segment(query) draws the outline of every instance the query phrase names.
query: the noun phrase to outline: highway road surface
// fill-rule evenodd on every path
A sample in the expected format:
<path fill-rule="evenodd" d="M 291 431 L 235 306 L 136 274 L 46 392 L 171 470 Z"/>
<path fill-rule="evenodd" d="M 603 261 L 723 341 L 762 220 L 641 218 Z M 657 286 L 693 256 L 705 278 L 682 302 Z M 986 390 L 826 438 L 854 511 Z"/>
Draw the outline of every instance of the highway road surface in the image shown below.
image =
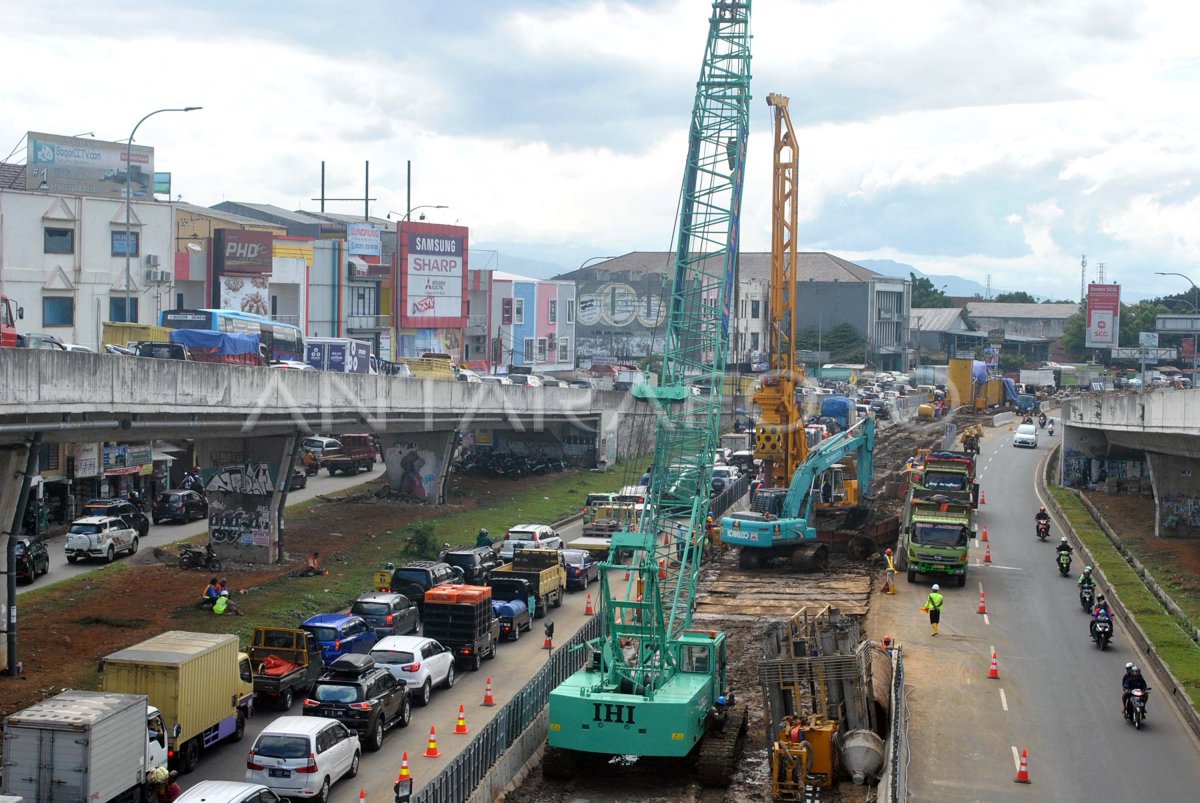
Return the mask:
<path fill-rule="evenodd" d="M 1124 720 L 1120 710 L 1121 679 L 1126 661 L 1142 662 L 1122 623 L 1117 623 L 1114 643 L 1101 653 L 1088 636 L 1089 619 L 1078 603 L 1076 580 L 1084 565 L 1076 559 L 1069 579 L 1058 573 L 1053 556 L 1064 526 L 1056 521 L 1046 543 L 1034 537 L 1034 517 L 1040 503 L 1031 479 L 1055 441 L 1042 433 L 1038 449 L 1014 449 L 1009 432 L 1000 430 L 985 437 L 979 473 L 986 503 L 980 507 L 980 526 L 988 529 L 989 542 L 972 545 L 972 564 L 965 589 L 942 583 L 945 605 L 939 636 L 932 638 L 926 617 L 918 612 L 935 578 L 921 577 L 911 586 L 900 573 L 897 597 L 879 596 L 871 616 L 871 632 L 878 637 L 891 633 L 904 647 L 912 755 L 909 771 L 910 800 L 1180 801 L 1200 799 L 1200 748 L 1164 694 L 1151 693 L 1147 723 L 1140 733 Z M 1027 751 L 1030 786 L 1014 783 L 1020 751 Z M 987 679 L 993 647 L 998 655 L 999 679 Z M 1167 686 L 1143 665 L 1150 688 L 1165 691 Z M 978 613 L 981 589 L 986 593 L 986 616 Z M 980 563 L 989 544 L 993 563 Z"/>
<path fill-rule="evenodd" d="M 34 583 L 26 585 L 18 585 L 18 594 L 76 575 L 84 574 L 107 565 L 102 561 L 84 561 L 74 564 L 67 563 L 65 556 L 65 536 L 57 536 L 44 539 L 50 556 L 50 569 L 48 574 L 41 577 Z M 352 477 L 343 474 L 333 477 L 325 473 L 310 477 L 306 488 L 288 492 L 288 507 L 318 495 L 331 493 L 383 477 L 383 463 L 377 463 L 371 472 Z M 207 520 L 200 520 L 185 525 L 176 523 L 151 524 L 147 537 L 140 539 L 139 550 L 161 547 L 192 536 L 207 532 Z M 117 557 L 118 562 L 127 558 Z"/>
<path fill-rule="evenodd" d="M 545 663 L 548 654 L 543 648 L 543 625 L 548 621 L 555 622 L 555 645 L 561 645 L 571 638 L 586 621 L 586 592 L 568 593 L 561 608 L 551 610 L 546 619 L 535 620 L 533 630 L 514 642 L 502 641 L 496 659 L 485 662 L 477 674 L 461 668 L 453 689 L 437 689 L 428 707 L 414 707 L 410 726 L 388 732 L 379 753 L 364 752 L 358 778 L 344 780 L 334 785 L 330 799 L 335 803 L 354 803 L 365 788 L 368 801 L 391 801 L 403 753 L 408 752 L 415 791 L 423 787 L 457 755 L 473 736 Z M 245 737 L 241 743 L 219 745 L 204 755 L 196 771 L 180 780 L 184 788 L 203 779 L 244 780 L 246 754 L 258 733 L 284 711 L 263 707 L 248 723 Z M 440 759 L 424 758 L 431 726 L 436 727 Z M 470 735 L 453 735 L 459 704 L 464 706 Z M 487 676 L 492 678 L 496 707 L 482 707 Z M 576 522 L 560 530 L 566 542 L 580 536 L 581 525 Z M 297 699 L 289 713 L 293 715 L 303 714 L 302 701 Z M 589 589 L 595 601 L 600 585 L 594 582 Z"/>

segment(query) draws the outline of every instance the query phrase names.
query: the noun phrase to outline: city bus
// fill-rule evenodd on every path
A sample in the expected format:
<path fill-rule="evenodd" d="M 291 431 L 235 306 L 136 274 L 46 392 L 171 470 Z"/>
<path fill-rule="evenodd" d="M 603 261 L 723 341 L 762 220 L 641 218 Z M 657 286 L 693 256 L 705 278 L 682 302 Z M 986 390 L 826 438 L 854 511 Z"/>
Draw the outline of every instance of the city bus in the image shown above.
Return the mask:
<path fill-rule="evenodd" d="M 207 309 L 179 310 L 181 309 L 160 311 L 159 325 L 169 329 L 194 329 L 233 333 L 259 334 L 261 344 L 266 345 L 271 361 L 282 360 L 303 361 L 305 357 L 303 334 L 299 327 L 254 314 L 231 310 Z"/>

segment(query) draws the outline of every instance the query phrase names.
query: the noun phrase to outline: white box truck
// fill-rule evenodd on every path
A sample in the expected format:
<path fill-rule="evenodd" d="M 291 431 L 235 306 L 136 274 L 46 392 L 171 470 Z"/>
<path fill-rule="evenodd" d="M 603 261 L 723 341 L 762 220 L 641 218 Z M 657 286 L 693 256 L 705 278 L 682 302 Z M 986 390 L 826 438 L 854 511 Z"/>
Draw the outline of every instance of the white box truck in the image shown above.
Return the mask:
<path fill-rule="evenodd" d="M 146 776 L 168 762 L 168 746 L 163 717 L 156 707 L 149 706 L 145 695 L 69 690 L 7 717 L 4 722 L 3 794 L 21 797 L 27 803 L 66 803 L 122 801 L 139 802 L 153 798 Z"/>
<path fill-rule="evenodd" d="M 372 348 L 368 342 L 351 338 L 315 337 L 306 337 L 305 342 L 305 362 L 318 370 L 342 373 L 355 373 L 364 374 L 375 373 L 371 366 Z"/>

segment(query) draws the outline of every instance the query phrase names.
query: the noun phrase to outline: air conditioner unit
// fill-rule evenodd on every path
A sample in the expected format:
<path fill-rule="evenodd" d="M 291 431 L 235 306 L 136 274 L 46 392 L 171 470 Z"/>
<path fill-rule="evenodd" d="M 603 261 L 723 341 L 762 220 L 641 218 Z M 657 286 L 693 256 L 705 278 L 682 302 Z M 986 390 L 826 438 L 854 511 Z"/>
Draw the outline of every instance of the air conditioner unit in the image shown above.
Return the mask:
<path fill-rule="evenodd" d="M 152 254 L 147 254 L 145 257 L 145 263 L 148 268 L 157 268 L 160 264 L 160 259 L 158 255 Z"/>
<path fill-rule="evenodd" d="M 154 270 L 145 270 L 145 281 L 153 283 L 163 283 L 171 281 L 171 275 L 168 271 Z"/>

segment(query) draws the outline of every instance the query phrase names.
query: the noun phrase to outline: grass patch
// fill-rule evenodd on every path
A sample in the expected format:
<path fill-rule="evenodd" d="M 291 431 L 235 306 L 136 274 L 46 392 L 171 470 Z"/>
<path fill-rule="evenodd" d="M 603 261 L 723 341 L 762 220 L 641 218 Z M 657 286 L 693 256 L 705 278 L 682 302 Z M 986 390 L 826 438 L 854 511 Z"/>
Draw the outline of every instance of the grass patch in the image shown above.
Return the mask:
<path fill-rule="evenodd" d="M 534 489 L 519 481 L 498 486 L 495 482 L 478 508 L 448 513 L 404 527 L 399 527 L 365 539 L 356 546 L 338 551 L 336 542 L 322 548 L 322 554 L 338 552 L 336 558 L 324 564 L 330 575 L 311 577 L 279 577 L 247 594 L 233 594 L 244 616 L 217 615 L 190 602 L 171 612 L 182 630 L 236 634 L 244 645 L 250 643 L 255 625 L 293 627 L 315 614 L 343 609 L 373 585 L 374 573 L 385 564 L 406 561 L 406 547 L 414 540 L 410 537 L 427 526 L 433 531 L 429 549 L 422 557 L 434 558 L 442 544 L 473 545 L 479 529 L 486 527 L 497 540 L 509 526 L 520 523 L 551 523 L 579 513 L 588 492 L 621 484 L 624 465 L 616 465 L 608 473 L 576 472 L 557 477 Z"/>
<path fill-rule="evenodd" d="M 1182 685 L 1194 705 L 1200 709 L 1200 647 L 1191 640 L 1175 618 L 1164 609 L 1113 545 L 1075 495 L 1067 489 L 1051 485 L 1050 491 L 1076 534 L 1088 549 L 1130 615 L 1134 618 L 1150 640 L 1155 651 Z"/>

